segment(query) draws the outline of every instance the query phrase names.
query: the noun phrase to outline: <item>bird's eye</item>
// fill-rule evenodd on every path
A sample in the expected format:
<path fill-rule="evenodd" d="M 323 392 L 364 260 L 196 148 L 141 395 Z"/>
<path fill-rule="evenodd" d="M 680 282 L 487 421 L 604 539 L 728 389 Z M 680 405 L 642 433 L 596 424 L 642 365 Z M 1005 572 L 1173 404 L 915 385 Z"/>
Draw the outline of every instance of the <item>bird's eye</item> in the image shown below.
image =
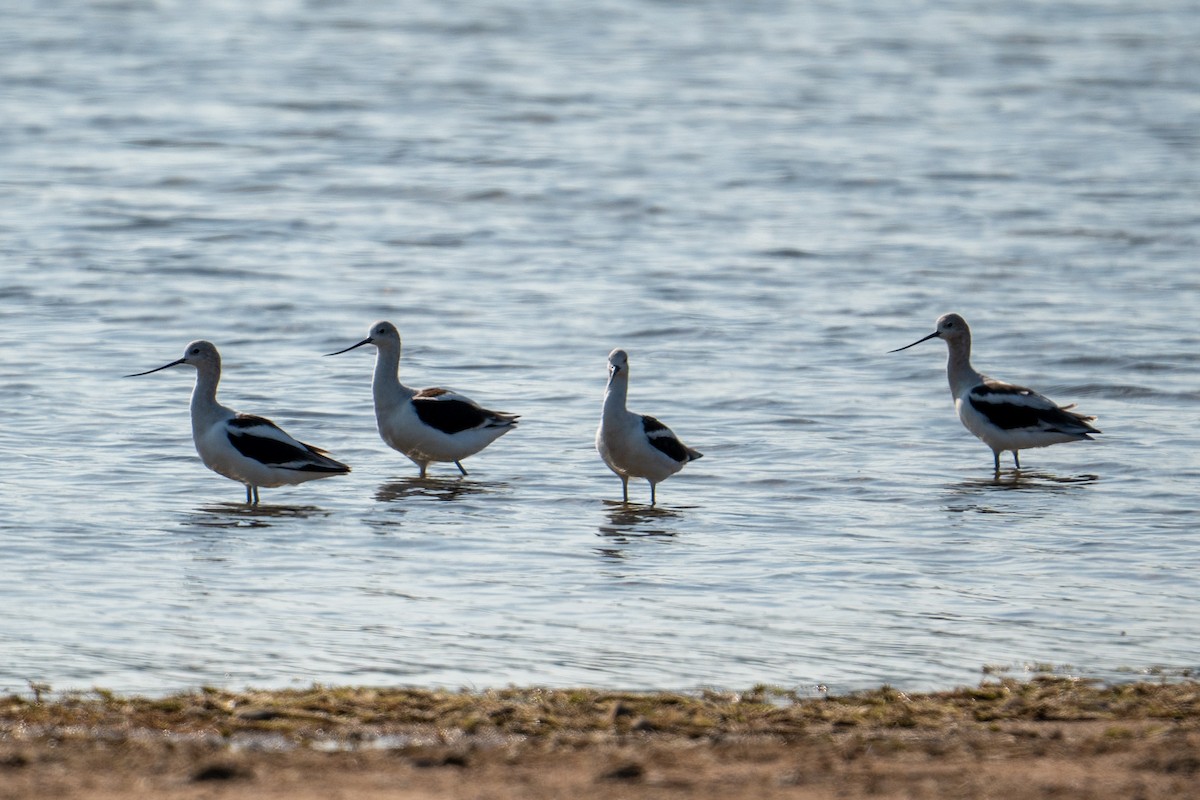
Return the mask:
<path fill-rule="evenodd" d="M 193 348 L 190 353 L 192 355 L 199 355 L 200 353 L 200 349 L 198 348 Z"/>

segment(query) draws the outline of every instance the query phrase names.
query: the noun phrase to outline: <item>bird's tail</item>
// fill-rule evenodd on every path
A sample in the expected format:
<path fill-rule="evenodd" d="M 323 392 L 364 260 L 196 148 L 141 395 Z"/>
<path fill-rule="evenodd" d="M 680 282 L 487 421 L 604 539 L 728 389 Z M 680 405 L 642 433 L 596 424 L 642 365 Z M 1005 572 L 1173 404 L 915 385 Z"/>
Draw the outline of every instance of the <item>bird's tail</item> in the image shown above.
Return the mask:
<path fill-rule="evenodd" d="M 501 427 L 508 428 L 516 426 L 518 423 L 520 415 L 501 412 L 492 412 L 492 416 L 487 422 L 485 427 Z"/>
<path fill-rule="evenodd" d="M 1081 427 L 1085 429 L 1086 433 L 1101 433 L 1101 431 L 1090 424 L 1098 418 L 1094 415 L 1087 415 L 1073 411 L 1077 404 L 1073 403 L 1064 406 L 1060 406 L 1059 410 L 1064 412 L 1070 417 L 1077 421 Z"/>
<path fill-rule="evenodd" d="M 325 450 L 314 446 L 302 443 L 307 449 L 312 457 L 312 461 L 304 467 L 304 471 L 327 472 L 335 474 L 343 474 L 352 471 L 349 466 L 330 457 Z"/>

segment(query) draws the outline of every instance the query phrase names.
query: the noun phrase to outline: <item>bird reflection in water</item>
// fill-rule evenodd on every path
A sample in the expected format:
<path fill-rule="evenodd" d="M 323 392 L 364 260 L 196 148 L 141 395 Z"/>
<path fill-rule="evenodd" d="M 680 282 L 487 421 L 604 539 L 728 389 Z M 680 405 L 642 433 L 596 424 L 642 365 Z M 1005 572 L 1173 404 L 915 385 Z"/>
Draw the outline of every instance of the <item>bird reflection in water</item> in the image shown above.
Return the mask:
<path fill-rule="evenodd" d="M 453 501 L 467 496 L 492 493 L 506 488 L 507 484 L 503 482 L 466 481 L 460 478 L 428 478 L 413 477 L 392 480 L 385 482 L 378 487 L 375 493 L 376 502 L 389 503 L 414 498 L 426 497 L 446 501 Z"/>
<path fill-rule="evenodd" d="M 1018 492 L 1050 495 L 1068 493 L 1099 481 L 1099 476 L 1095 474 L 1061 476 L 1042 471 L 1022 470 L 991 478 L 978 478 L 947 484 L 946 489 L 949 495 L 945 509 L 957 513 L 972 511 L 983 513 L 1005 513 L 1000 509 L 969 501 L 1002 497 L 997 493 Z"/>
<path fill-rule="evenodd" d="M 604 501 L 607 508 L 608 523 L 598 526 L 598 535 L 606 539 L 606 545 L 596 549 L 599 554 L 609 558 L 618 559 L 626 558 L 625 546 L 638 539 L 670 539 L 678 535 L 678 531 L 663 525 L 683 517 L 681 511 L 655 506 L 633 506 L 614 501 Z"/>
<path fill-rule="evenodd" d="M 313 506 L 275 505 L 248 505 L 241 503 L 218 503 L 200 507 L 186 517 L 186 525 L 207 528 L 262 528 L 271 527 L 275 520 L 304 519 L 319 516 L 329 516 L 329 511 Z"/>
<path fill-rule="evenodd" d="M 1097 482 L 1100 476 L 1094 474 L 1086 474 L 1062 476 L 1043 471 L 1022 470 L 1009 472 L 997 477 L 987 478 L 973 478 L 947 485 L 948 490 L 965 494 L 973 494 L 981 492 L 1018 490 L 1031 491 L 1047 491 L 1051 492 L 1068 491 L 1072 488 Z"/>

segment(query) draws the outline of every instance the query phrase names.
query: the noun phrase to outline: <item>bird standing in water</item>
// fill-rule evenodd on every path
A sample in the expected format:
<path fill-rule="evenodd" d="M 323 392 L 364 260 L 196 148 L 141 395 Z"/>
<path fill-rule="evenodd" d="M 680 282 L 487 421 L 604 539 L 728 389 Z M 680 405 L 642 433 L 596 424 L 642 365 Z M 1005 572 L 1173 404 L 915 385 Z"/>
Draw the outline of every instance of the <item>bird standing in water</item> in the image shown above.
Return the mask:
<path fill-rule="evenodd" d="M 379 434 L 386 444 L 410 458 L 419 468 L 422 479 L 430 462 L 454 462 L 463 476 L 468 475 L 460 460 L 480 451 L 518 424 L 518 415 L 487 410 L 468 398 L 443 388 L 413 389 L 400 382 L 398 374 L 402 340 L 397 329 L 391 322 L 379 321 L 372 325 L 368 337 L 352 346 L 328 355 L 338 355 L 368 344 L 375 345 L 377 353 L 373 382 L 374 404 Z"/>
<path fill-rule="evenodd" d="M 1048 446 L 1053 444 L 1092 439 L 1090 435 L 1102 432 L 1089 424 L 1097 418 L 1072 411 L 1075 405 L 1061 406 L 1033 390 L 986 377 L 970 364 L 971 336 L 967 323 L 960 315 L 951 313 L 938 318 L 934 332 L 913 343 L 889 352 L 900 352 L 932 338 L 942 338 L 948 345 L 947 375 L 959 418 L 964 426 L 993 450 L 995 474 L 999 476 L 1001 451 L 1013 451 L 1015 467 L 1020 470 L 1019 450 Z"/>
<path fill-rule="evenodd" d="M 214 472 L 246 485 L 246 504 L 258 504 L 259 488 L 291 485 L 350 472 L 348 466 L 329 457 L 323 450 L 297 441 L 268 419 L 239 413 L 220 404 L 215 397 L 221 374 L 221 360 L 218 350 L 210 341 L 199 340 L 188 343 L 183 357 L 160 367 L 125 377 L 146 375 L 180 365 L 192 366 L 198 371 L 191 402 L 191 414 L 194 443 L 203 463 Z"/>
<path fill-rule="evenodd" d="M 654 417 L 629 411 L 626 407 L 629 375 L 628 356 L 624 350 L 614 349 L 608 357 L 609 378 L 604 397 L 601 420 L 596 436 L 596 448 L 605 463 L 623 482 L 623 502 L 628 503 L 628 481 L 630 477 L 644 478 L 650 482 L 652 507 L 656 501 L 656 484 L 681 470 L 686 463 L 703 457 L 701 453 L 683 444 L 669 428 Z"/>

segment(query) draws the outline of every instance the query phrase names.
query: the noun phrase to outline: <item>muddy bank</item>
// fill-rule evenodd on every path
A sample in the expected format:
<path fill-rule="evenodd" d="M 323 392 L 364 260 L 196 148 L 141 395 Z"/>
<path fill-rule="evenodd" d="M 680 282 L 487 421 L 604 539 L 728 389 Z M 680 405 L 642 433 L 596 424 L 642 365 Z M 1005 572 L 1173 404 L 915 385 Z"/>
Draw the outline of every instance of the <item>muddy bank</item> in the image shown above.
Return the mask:
<path fill-rule="evenodd" d="M 210 690 L 158 698 L 124 697 L 101 692 L 59 697 L 11 696 L 0 700 L 0 800 L 50 797 L 127 798 L 255 797 L 330 798 L 754 797 L 1173 798 L 1189 796 L 1200 783 L 1200 682 L 1105 685 L 1050 678 L 1023 682 L 1007 680 L 949 692 L 909 695 L 886 688 L 854 695 L 812 698 L 764 687 L 733 695 L 526 689 L 474 692 L 355 688 L 233 692 Z"/>

